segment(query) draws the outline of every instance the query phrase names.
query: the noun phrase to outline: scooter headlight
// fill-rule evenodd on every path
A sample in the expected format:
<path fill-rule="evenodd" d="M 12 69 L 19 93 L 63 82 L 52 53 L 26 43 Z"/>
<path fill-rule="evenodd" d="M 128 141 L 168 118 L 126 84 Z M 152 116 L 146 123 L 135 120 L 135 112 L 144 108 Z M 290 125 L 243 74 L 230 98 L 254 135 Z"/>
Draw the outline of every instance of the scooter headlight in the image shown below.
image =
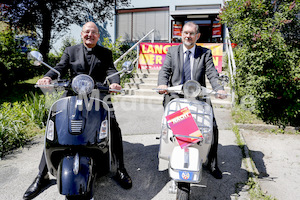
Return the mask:
<path fill-rule="evenodd" d="M 183 92 L 185 96 L 185 98 L 191 98 L 196 97 L 200 95 L 202 91 L 201 92 L 201 87 L 199 83 L 199 82 L 192 80 L 190 80 L 186 82 L 183 86 Z"/>
<path fill-rule="evenodd" d="M 47 127 L 46 138 L 51 141 L 55 140 L 54 139 L 54 123 L 51 119 L 50 121 L 49 119 Z"/>
<path fill-rule="evenodd" d="M 72 84 L 72 88 L 75 93 L 80 94 L 87 94 L 91 93 L 94 88 L 94 80 L 89 76 L 84 74 L 80 74 L 73 79 Z"/>

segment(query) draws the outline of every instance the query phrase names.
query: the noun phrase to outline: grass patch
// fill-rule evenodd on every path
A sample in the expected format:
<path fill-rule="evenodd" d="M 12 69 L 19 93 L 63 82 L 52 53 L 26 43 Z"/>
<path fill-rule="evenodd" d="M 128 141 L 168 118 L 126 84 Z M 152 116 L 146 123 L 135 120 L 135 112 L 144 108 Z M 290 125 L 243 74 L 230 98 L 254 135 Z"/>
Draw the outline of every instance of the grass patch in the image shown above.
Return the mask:
<path fill-rule="evenodd" d="M 241 106 L 238 105 L 233 108 L 231 113 L 232 115 L 232 119 L 233 119 L 235 123 L 246 124 L 251 124 L 268 125 L 260 119 L 255 115 L 253 114 L 248 110 L 243 109 Z M 275 128 L 266 127 L 264 130 L 259 130 L 267 133 L 278 134 L 296 134 L 296 135 L 300 134 L 300 127 L 292 127 L 294 129 L 291 129 L 291 127 L 287 128 L 287 127 L 284 129 L 280 127 L 277 127 L 277 129 L 275 125 Z"/>
<path fill-rule="evenodd" d="M 17 84 L 16 85 L 3 88 L 1 88 L 0 99 L 0 104 L 4 103 L 5 102 L 9 102 L 13 103 L 16 102 L 20 102 L 25 101 L 25 96 L 31 92 L 34 93 L 42 94 L 41 90 L 37 88 L 34 87 L 35 84 L 34 79 L 29 79 L 33 81 L 26 82 L 22 82 Z"/>
<path fill-rule="evenodd" d="M 16 101 L 12 103 L 10 102 L 5 102 L 0 105 L 0 158 L 4 156 L 6 152 L 22 146 L 27 142 L 33 137 L 44 132 L 44 123 L 46 119 L 47 114 L 47 110 L 45 107 L 45 99 L 44 95 L 40 95 L 36 93 L 31 92 L 30 95 L 23 97 L 24 101 Z"/>
<path fill-rule="evenodd" d="M 266 131 L 267 133 L 271 133 L 276 135 L 279 134 L 284 134 L 295 135 L 299 135 L 300 133 L 299 128 L 298 130 L 288 131 L 281 128 L 277 128 L 279 129 L 271 129 Z"/>
<path fill-rule="evenodd" d="M 32 84 L 36 84 L 38 80 L 42 78 L 44 76 L 42 75 L 40 76 L 38 76 L 31 79 L 29 79 L 23 82 L 23 83 Z"/>
<path fill-rule="evenodd" d="M 239 106 L 237 104 L 232 110 L 232 117 L 235 123 L 250 124 L 262 124 L 263 122 L 263 121 L 257 118 L 256 115 L 252 114 L 249 110 L 245 110 Z"/>

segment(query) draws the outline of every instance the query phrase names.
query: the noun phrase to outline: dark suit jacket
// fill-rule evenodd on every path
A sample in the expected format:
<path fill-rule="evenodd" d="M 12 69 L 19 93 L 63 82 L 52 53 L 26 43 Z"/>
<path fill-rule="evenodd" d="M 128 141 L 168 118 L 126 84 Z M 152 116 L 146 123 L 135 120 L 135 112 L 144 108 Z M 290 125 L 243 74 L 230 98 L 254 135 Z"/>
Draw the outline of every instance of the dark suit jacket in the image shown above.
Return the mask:
<path fill-rule="evenodd" d="M 93 48 L 94 54 L 92 57 L 92 63 L 90 67 L 89 72 L 87 72 L 86 67 L 86 62 L 84 56 L 84 45 L 82 44 L 71 46 L 72 47 L 67 47 L 64 52 L 59 63 L 55 67 L 61 74 L 65 74 L 69 69 L 71 77 L 72 78 L 80 74 L 88 74 L 93 78 L 95 82 L 99 82 L 104 83 L 106 76 L 110 75 L 118 71 L 114 67 L 112 56 L 112 52 L 108 49 L 97 45 Z M 120 78 L 118 74 L 109 79 L 111 83 L 120 83 Z M 44 75 L 50 77 L 53 79 L 57 78 L 57 74 L 50 70 Z"/>
<path fill-rule="evenodd" d="M 158 85 L 166 85 L 173 86 L 180 85 L 182 80 L 182 76 L 183 64 L 184 61 L 183 56 L 183 44 L 179 44 L 181 45 L 169 47 L 165 60 L 161 69 L 158 76 Z M 206 87 L 205 78 L 205 74 L 206 74 L 214 90 L 219 86 L 218 79 L 219 75 L 213 63 L 212 55 L 211 50 L 200 46 L 196 46 L 194 60 L 192 76 L 194 80 L 198 81 L 202 86 Z M 224 89 L 221 86 L 220 89 Z"/>

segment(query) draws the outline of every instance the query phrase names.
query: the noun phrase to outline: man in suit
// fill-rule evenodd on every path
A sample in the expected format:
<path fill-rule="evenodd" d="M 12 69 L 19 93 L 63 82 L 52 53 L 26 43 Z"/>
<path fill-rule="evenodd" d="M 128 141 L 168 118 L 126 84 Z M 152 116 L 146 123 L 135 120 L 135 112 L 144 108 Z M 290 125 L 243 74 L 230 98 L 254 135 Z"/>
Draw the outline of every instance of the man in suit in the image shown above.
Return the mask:
<path fill-rule="evenodd" d="M 111 51 L 96 44 L 100 36 L 97 26 L 92 22 L 87 22 L 82 29 L 81 36 L 83 43 L 75 46 L 67 47 L 64 52 L 59 63 L 56 65 L 55 69 L 62 73 L 67 73 L 68 70 L 72 79 L 77 75 L 82 74 L 88 74 L 93 78 L 95 82 L 104 82 L 107 76 L 117 72 L 114 66 Z M 123 151 L 121 131 L 115 117 L 114 112 L 111 112 L 112 144 L 112 148 L 118 160 L 118 167 L 116 176 L 114 178 L 124 189 L 128 189 L 132 187 L 132 181 L 124 166 L 123 155 Z M 49 181 L 48 170 L 46 164 L 44 153 L 43 152 L 39 167 L 39 173 L 25 193 L 22 199 L 33 199 Z M 38 80 L 37 84 L 44 85 L 50 84 L 52 80 L 56 78 L 57 74 L 51 70 L 49 70 L 42 79 Z M 110 78 L 110 89 L 120 90 L 122 88 L 119 84 L 120 80 L 119 74 Z"/>
<path fill-rule="evenodd" d="M 165 108 L 169 101 L 179 96 L 174 96 L 168 93 L 166 89 L 170 86 L 174 86 L 179 85 L 184 83 L 188 80 L 195 80 L 199 82 L 202 86 L 206 87 L 205 80 L 205 73 L 215 91 L 217 88 L 218 98 L 225 98 L 226 93 L 223 87 L 218 84 L 218 79 L 219 75 L 213 63 L 212 55 L 211 50 L 196 45 L 196 41 L 200 38 L 200 34 L 198 25 L 192 22 L 188 22 L 183 26 L 182 35 L 182 44 L 177 46 L 173 46 L 169 48 L 164 62 L 158 76 L 158 89 L 160 89 L 159 93 L 165 95 L 163 104 Z M 214 118 L 214 125 L 213 129 L 214 135 L 214 141 L 211 147 L 208 157 L 208 161 L 206 166 L 210 172 L 215 178 L 220 179 L 222 178 L 222 173 L 218 167 L 217 158 L 218 136 L 218 130 L 217 125 Z"/>

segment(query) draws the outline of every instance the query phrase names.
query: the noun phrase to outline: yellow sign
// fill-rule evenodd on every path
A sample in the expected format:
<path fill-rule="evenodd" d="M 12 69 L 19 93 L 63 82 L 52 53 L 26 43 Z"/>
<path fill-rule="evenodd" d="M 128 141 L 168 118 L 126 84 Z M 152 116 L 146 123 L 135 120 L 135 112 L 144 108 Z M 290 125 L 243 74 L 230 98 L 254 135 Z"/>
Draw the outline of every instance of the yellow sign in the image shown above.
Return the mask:
<path fill-rule="evenodd" d="M 139 68 L 142 69 L 155 69 L 160 70 L 161 66 L 162 66 L 169 47 L 178 45 L 181 43 L 141 43 L 140 45 L 139 62 Z M 220 72 L 222 71 L 222 64 L 223 48 L 223 44 L 221 43 L 198 43 L 196 44 L 209 49 L 213 52 L 212 53 L 213 61 L 215 66 L 219 73 Z"/>

